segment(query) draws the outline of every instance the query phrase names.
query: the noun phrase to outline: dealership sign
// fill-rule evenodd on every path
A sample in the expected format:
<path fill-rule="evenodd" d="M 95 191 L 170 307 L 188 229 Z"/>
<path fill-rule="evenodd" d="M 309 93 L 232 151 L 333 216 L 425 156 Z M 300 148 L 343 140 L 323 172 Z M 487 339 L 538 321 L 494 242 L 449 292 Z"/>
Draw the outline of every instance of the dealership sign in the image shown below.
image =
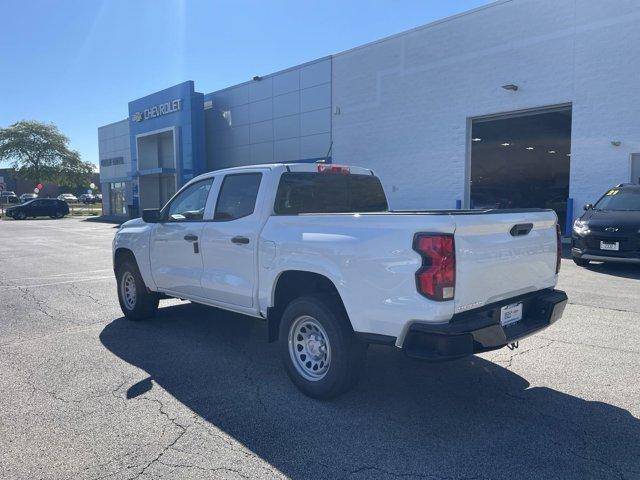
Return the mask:
<path fill-rule="evenodd" d="M 136 122 L 141 122 L 141 121 L 162 116 L 167 114 L 176 112 L 182 110 L 182 99 L 175 99 L 170 101 L 147 108 L 142 111 L 134 112 L 132 116 L 132 120 Z"/>

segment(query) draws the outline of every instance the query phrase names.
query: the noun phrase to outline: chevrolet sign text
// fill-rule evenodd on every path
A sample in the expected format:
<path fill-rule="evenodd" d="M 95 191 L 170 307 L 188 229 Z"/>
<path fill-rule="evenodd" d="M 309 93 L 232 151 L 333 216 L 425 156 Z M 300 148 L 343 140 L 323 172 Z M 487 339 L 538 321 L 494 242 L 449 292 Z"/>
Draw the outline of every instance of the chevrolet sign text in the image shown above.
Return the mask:
<path fill-rule="evenodd" d="M 134 112 L 132 116 L 132 120 L 136 122 L 140 122 L 140 121 L 158 117 L 167 114 L 179 111 L 182 107 L 182 99 L 174 99 L 174 100 L 150 107 L 145 109 L 141 112 Z"/>

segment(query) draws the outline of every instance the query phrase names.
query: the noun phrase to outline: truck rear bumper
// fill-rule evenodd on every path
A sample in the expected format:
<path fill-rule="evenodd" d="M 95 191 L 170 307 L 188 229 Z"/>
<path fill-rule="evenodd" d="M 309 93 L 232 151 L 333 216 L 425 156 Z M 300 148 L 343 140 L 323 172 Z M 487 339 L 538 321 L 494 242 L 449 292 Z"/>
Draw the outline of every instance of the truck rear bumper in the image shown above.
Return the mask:
<path fill-rule="evenodd" d="M 446 324 L 434 324 L 414 323 L 409 329 L 402 347 L 405 353 L 410 357 L 432 361 L 452 360 L 476 353 L 498 349 L 542 330 L 556 321 L 561 317 L 568 300 L 565 291 L 547 289 L 497 302 L 480 308 L 457 314 Z M 504 328 L 500 321 L 500 311 L 503 306 L 523 302 L 523 319 Z"/>

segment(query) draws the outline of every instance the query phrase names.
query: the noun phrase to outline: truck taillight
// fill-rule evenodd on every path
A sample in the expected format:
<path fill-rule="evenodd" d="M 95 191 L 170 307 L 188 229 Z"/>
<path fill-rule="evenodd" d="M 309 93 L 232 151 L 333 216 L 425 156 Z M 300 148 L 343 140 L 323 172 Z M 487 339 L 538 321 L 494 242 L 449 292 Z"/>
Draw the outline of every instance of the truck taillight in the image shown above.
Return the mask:
<path fill-rule="evenodd" d="M 440 301 L 453 300 L 455 291 L 455 248 L 453 235 L 441 234 L 428 234 L 418 233 L 414 239 L 413 249 L 422 256 L 422 266 L 416 273 L 416 282 L 417 290 L 423 295 L 430 299 Z"/>
<path fill-rule="evenodd" d="M 560 227 L 558 223 L 556 223 L 556 231 L 557 247 L 556 268 L 556 274 L 558 274 L 560 270 L 561 262 L 562 250 L 562 246 L 561 231 Z"/>
<path fill-rule="evenodd" d="M 350 168 L 347 166 L 328 164 L 318 164 L 317 167 L 319 173 L 331 173 L 346 174 L 350 174 Z"/>

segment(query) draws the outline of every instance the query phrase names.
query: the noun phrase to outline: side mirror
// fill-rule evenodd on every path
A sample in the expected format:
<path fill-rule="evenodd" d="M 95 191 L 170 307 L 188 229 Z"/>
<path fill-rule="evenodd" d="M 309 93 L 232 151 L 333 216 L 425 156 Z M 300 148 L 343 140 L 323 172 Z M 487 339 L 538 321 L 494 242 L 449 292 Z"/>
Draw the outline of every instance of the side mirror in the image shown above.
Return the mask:
<path fill-rule="evenodd" d="M 158 209 L 144 209 L 143 211 L 142 218 L 145 223 L 159 223 L 161 219 L 160 210 Z"/>
<path fill-rule="evenodd" d="M 589 204 L 585 204 L 583 208 L 585 211 L 589 210 L 593 208 L 593 204 L 587 203 Z"/>

